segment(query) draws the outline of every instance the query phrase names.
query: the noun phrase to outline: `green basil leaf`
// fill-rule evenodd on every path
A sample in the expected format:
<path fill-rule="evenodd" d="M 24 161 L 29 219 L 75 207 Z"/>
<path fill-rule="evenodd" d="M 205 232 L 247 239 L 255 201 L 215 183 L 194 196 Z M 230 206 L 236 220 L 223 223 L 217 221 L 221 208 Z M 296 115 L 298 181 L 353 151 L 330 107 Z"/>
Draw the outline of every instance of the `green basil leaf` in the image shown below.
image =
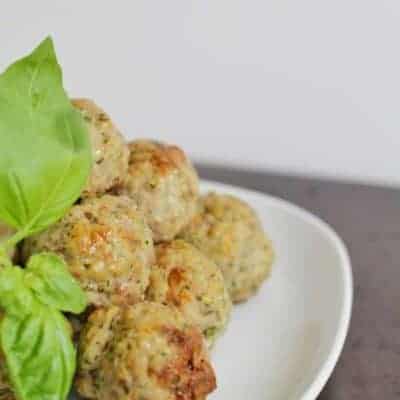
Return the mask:
<path fill-rule="evenodd" d="M 87 129 L 81 116 L 72 106 L 63 88 L 61 68 L 58 63 L 51 38 L 47 38 L 29 55 L 12 64 L 0 77 L 0 220 L 20 231 L 17 234 L 19 240 L 45 228 L 63 216 L 80 194 L 89 176 L 91 165 L 91 148 Z"/>
<path fill-rule="evenodd" d="M 64 261 L 57 255 L 50 253 L 41 253 L 31 257 L 28 262 L 26 267 L 27 275 L 27 283 L 34 292 L 39 300 L 45 304 L 55 308 L 66 312 L 79 313 L 83 312 L 87 305 L 87 299 L 86 295 L 77 282 L 70 273 Z"/>
<path fill-rule="evenodd" d="M 70 390 L 76 365 L 76 353 L 71 340 L 68 324 L 63 315 L 58 311 L 37 302 L 32 307 L 32 313 L 24 316 L 6 314 L 1 323 L 0 330 L 1 345 L 5 356 L 8 375 L 18 399 L 23 400 L 65 400 Z"/>
<path fill-rule="evenodd" d="M 12 266 L 12 264 L 9 256 L 4 248 L 0 247 L 0 267 L 8 266 Z"/>
<path fill-rule="evenodd" d="M 7 314 L 19 316 L 20 315 L 26 315 L 30 313 L 33 306 L 36 301 L 31 290 L 25 286 L 24 279 L 25 281 L 25 273 L 22 269 L 10 266 L 0 269 L 0 307 L 5 310 Z"/>

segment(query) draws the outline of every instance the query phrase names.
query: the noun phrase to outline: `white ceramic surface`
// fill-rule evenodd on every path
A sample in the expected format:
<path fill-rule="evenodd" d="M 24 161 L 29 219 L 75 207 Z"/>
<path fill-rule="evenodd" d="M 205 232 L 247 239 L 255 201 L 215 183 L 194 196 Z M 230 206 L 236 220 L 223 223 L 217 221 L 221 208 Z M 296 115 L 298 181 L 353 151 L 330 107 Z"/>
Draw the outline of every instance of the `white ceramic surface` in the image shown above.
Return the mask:
<path fill-rule="evenodd" d="M 308 212 L 285 201 L 258 193 L 235 187 L 203 181 L 202 191 L 214 190 L 235 195 L 250 203 L 257 211 L 276 248 L 277 257 L 272 276 L 255 297 L 234 309 L 232 320 L 225 334 L 217 343 L 212 356 L 218 378 L 218 389 L 209 399 L 217 400 L 315 400 L 331 374 L 341 352 L 349 325 L 352 301 L 352 278 L 351 267 L 347 251 L 342 241 L 329 226 Z"/>

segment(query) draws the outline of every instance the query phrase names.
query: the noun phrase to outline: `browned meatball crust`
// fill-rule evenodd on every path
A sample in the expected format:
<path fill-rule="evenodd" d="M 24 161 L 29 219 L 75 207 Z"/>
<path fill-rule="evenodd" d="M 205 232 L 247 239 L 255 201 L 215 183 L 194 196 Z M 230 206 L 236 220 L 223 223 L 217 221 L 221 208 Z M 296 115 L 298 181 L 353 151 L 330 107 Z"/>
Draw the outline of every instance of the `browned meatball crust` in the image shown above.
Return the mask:
<path fill-rule="evenodd" d="M 126 193 L 137 202 L 139 209 L 143 211 L 153 232 L 155 242 L 172 240 L 184 226 L 186 226 L 194 215 L 199 192 L 197 173 L 183 151 L 177 147 L 146 140 L 140 140 L 129 143 L 130 154 L 128 176 L 126 182 Z"/>
<path fill-rule="evenodd" d="M 174 308 L 155 303 L 143 302 L 130 307 L 120 308 L 115 307 L 99 309 L 92 314 L 82 334 L 79 349 L 80 354 L 76 384 L 78 392 L 85 398 L 100 400 L 204 400 L 208 394 L 216 388 L 216 378 L 209 362 L 206 348 L 201 334 L 198 329 L 187 324 L 182 315 Z"/>
<path fill-rule="evenodd" d="M 149 282 L 150 267 L 153 263 L 155 258 L 151 232 L 141 212 L 137 210 L 136 204 L 129 197 L 105 195 L 99 198 L 88 199 L 79 204 L 73 206 L 65 217 L 45 231 L 38 234 L 26 240 L 22 250 L 25 260 L 32 254 L 43 251 L 55 252 L 64 258 L 73 276 L 75 276 L 88 295 L 90 303 L 97 306 L 115 304 L 131 304 L 144 299 L 144 294 Z"/>
<path fill-rule="evenodd" d="M 156 246 L 156 263 L 152 268 L 150 279 L 150 284 L 147 290 L 147 296 L 149 300 L 177 307 L 182 313 L 188 322 L 200 328 L 204 335 L 209 346 L 213 345 L 215 340 L 224 330 L 229 320 L 231 308 L 231 301 L 220 269 L 208 258 L 196 248 L 183 240 L 174 240 L 174 241 L 160 244 Z"/>

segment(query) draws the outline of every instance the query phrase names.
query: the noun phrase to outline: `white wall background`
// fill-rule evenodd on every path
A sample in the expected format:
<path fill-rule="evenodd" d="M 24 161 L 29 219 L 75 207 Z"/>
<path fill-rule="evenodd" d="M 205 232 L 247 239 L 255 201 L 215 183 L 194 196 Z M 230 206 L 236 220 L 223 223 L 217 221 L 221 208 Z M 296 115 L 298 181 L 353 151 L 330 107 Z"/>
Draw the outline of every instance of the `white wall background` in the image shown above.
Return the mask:
<path fill-rule="evenodd" d="M 53 35 L 64 70 L 66 86 L 72 95 L 93 97 L 110 112 L 122 130 L 132 138 L 149 136 L 182 144 L 195 159 L 291 172 L 346 177 L 383 182 L 400 183 L 400 0 L 214 0 L 54 1 L 0 1 L 0 68 L 27 52 L 49 33 Z"/>

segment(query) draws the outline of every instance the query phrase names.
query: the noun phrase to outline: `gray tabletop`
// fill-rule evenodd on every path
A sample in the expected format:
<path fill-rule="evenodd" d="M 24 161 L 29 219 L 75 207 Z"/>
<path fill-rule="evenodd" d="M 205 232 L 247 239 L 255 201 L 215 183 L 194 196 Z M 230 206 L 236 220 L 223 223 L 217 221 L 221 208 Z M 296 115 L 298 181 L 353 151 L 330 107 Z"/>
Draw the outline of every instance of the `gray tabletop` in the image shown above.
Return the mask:
<path fill-rule="evenodd" d="M 355 291 L 353 314 L 349 335 L 340 360 L 332 377 L 320 396 L 318 400 L 389 400 L 400 399 L 400 190 L 355 184 L 342 183 L 230 169 L 206 165 L 197 165 L 203 178 L 241 186 L 271 194 L 286 199 L 307 209 L 319 216 L 330 224 L 346 242 L 352 259 Z"/>

